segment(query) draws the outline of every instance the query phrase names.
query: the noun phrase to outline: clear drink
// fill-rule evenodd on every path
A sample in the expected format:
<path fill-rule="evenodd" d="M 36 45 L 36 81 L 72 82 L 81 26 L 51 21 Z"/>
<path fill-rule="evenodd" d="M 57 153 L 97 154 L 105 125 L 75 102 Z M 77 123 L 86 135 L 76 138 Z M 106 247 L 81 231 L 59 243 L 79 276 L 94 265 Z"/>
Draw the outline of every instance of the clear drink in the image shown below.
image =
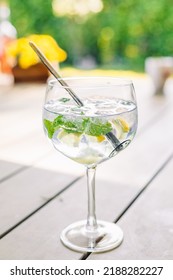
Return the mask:
<path fill-rule="evenodd" d="M 83 100 L 84 106 L 80 107 L 75 104 L 71 99 L 66 98 L 62 98 L 54 100 L 49 100 L 44 106 L 43 120 L 45 132 L 56 149 L 71 159 L 79 163 L 89 166 L 96 165 L 106 160 L 117 153 L 114 146 L 107 135 L 110 133 L 118 139 L 120 143 L 125 142 L 127 139 L 129 144 L 134 137 L 136 130 L 137 120 L 137 113 L 136 104 L 131 101 L 127 101 L 122 99 L 110 98 L 107 99 L 103 98 L 98 99 L 93 97 L 88 99 Z"/>
<path fill-rule="evenodd" d="M 95 174 L 98 164 L 113 157 L 126 147 L 134 138 L 137 128 L 137 105 L 134 87 L 131 81 L 119 78 L 107 77 L 76 77 L 49 81 L 47 85 L 46 93 L 43 111 L 43 123 L 45 132 L 53 146 L 59 151 L 71 159 L 86 166 L 88 201 L 88 212 L 86 220 L 82 220 L 69 225 L 61 232 L 60 239 L 64 245 L 73 250 L 80 252 L 104 252 L 113 249 L 120 245 L 123 239 L 123 232 L 119 226 L 114 223 L 106 222 L 108 221 L 97 220 L 95 208 Z M 80 194 L 76 198 L 76 200 L 80 199 Z"/>

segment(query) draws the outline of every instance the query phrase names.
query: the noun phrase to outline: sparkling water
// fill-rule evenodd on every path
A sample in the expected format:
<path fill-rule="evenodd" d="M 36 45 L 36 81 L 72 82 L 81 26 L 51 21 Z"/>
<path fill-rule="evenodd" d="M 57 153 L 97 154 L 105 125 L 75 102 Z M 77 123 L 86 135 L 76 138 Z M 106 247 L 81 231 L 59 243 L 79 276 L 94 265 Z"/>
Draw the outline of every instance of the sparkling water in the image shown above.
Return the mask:
<path fill-rule="evenodd" d="M 85 106 L 79 107 L 70 99 L 62 98 L 63 99 L 50 101 L 44 105 L 43 122 L 45 131 L 55 148 L 66 156 L 79 163 L 89 166 L 95 165 L 110 158 L 110 156 L 115 155 L 118 151 L 115 150 L 115 146 L 109 138 L 108 135 L 110 133 L 121 143 L 129 139 L 128 144 L 132 140 L 135 134 L 137 125 L 137 113 L 136 104 L 130 101 L 119 99 L 113 99 L 97 98 L 87 99 L 83 101 L 84 105 Z"/>

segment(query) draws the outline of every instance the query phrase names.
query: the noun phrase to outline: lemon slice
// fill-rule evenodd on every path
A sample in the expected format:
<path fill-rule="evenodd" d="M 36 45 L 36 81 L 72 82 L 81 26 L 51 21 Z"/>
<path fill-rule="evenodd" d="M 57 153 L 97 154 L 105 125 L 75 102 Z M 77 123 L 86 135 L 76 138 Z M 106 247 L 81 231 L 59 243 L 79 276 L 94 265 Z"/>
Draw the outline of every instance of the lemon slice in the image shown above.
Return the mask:
<path fill-rule="evenodd" d="M 130 128 L 129 124 L 127 123 L 128 122 L 121 118 L 118 118 L 118 122 L 119 121 L 122 128 L 123 132 L 127 132 L 125 133 L 129 132 Z"/>
<path fill-rule="evenodd" d="M 57 138 L 62 142 L 60 143 L 66 144 L 66 145 L 75 147 L 79 145 L 80 139 L 81 134 L 77 133 L 68 133 L 64 130 L 63 129 L 58 133 Z"/>
<path fill-rule="evenodd" d="M 120 117 L 112 121 L 112 122 L 114 125 L 116 132 L 116 137 L 119 139 L 124 139 L 125 135 L 130 131 L 130 126 L 127 122 L 127 121 L 122 118 L 121 119 Z"/>
<path fill-rule="evenodd" d="M 105 140 L 105 136 L 103 135 L 99 135 L 101 136 L 97 136 L 97 141 L 99 142 L 103 142 Z"/>
<path fill-rule="evenodd" d="M 122 118 L 118 118 L 112 122 L 116 125 L 119 125 L 121 128 L 123 133 L 125 133 L 129 132 L 130 128 L 129 124 L 126 122 L 128 121 L 126 121 Z"/>

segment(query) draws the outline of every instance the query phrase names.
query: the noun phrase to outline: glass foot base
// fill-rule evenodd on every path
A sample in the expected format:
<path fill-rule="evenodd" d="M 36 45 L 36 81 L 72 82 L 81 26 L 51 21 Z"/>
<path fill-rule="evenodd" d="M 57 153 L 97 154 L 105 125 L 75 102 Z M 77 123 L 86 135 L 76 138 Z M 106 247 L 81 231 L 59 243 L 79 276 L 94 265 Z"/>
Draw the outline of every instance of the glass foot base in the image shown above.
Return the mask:
<path fill-rule="evenodd" d="M 69 248 L 76 251 L 81 252 L 104 252 L 110 250 L 119 246 L 123 239 L 123 233 L 122 231 L 116 224 L 102 221 L 97 221 L 98 227 L 93 231 L 87 230 L 86 225 L 86 221 L 80 221 L 70 225 L 63 230 L 60 237 L 64 245 Z"/>

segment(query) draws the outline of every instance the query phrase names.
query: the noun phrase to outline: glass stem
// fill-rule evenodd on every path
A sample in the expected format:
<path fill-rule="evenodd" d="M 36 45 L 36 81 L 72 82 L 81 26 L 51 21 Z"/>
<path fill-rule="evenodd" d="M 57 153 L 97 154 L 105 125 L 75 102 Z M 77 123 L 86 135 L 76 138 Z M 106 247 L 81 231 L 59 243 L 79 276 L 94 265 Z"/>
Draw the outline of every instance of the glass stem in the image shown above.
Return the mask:
<path fill-rule="evenodd" d="M 93 232 L 96 231 L 97 227 L 97 221 L 95 211 L 95 177 L 96 167 L 88 167 L 87 170 L 87 180 L 88 198 L 88 212 L 87 223 L 86 227 L 87 231 Z"/>

